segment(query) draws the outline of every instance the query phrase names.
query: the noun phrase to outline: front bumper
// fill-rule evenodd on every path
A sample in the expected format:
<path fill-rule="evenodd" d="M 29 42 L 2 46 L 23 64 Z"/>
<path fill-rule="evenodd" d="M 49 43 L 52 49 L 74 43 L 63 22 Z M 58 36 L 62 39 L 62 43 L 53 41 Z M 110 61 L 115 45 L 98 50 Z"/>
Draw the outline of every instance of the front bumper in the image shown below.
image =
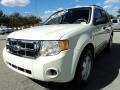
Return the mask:
<path fill-rule="evenodd" d="M 69 50 L 63 51 L 57 55 L 53 56 L 40 57 L 36 59 L 30 59 L 21 57 L 11 54 L 6 51 L 6 47 L 3 51 L 3 56 L 5 64 L 10 68 L 15 71 L 28 77 L 39 80 L 43 81 L 52 82 L 67 82 L 71 80 L 72 80 L 73 76 L 72 75 L 71 69 L 72 67 L 72 63 L 73 55 L 72 50 Z M 56 72 L 51 73 L 51 70 Z"/>

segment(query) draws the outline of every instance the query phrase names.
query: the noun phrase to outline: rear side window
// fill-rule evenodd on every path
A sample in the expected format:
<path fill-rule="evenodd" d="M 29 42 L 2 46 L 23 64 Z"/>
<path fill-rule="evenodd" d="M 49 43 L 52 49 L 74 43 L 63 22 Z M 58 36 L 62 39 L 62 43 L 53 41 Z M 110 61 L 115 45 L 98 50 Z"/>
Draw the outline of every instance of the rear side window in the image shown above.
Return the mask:
<path fill-rule="evenodd" d="M 109 18 L 104 10 L 96 8 L 95 11 L 94 16 L 94 20 L 98 22 L 97 23 L 101 24 L 105 24 L 109 22 Z"/>
<path fill-rule="evenodd" d="M 105 23 L 108 23 L 109 22 L 109 18 L 107 14 L 104 10 L 101 10 L 102 17 L 105 21 Z"/>
<path fill-rule="evenodd" d="M 101 13 L 99 9 L 95 9 L 94 18 L 101 18 L 102 17 Z"/>
<path fill-rule="evenodd" d="M 117 20 L 112 20 L 112 23 L 117 23 Z"/>

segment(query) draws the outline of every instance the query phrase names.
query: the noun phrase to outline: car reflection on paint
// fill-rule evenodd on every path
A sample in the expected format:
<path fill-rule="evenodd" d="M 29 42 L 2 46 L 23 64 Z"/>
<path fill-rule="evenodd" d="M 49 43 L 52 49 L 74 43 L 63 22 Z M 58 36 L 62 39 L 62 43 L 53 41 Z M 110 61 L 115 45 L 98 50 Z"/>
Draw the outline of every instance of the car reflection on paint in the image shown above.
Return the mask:
<path fill-rule="evenodd" d="M 110 20 L 112 21 L 112 27 L 114 31 L 120 31 L 120 19 L 114 19 Z"/>

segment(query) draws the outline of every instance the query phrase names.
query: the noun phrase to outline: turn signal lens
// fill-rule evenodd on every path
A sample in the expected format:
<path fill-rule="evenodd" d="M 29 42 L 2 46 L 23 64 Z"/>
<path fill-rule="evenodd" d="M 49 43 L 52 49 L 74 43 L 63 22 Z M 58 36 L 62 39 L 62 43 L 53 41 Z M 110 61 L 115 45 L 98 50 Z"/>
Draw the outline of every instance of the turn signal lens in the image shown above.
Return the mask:
<path fill-rule="evenodd" d="M 69 47 L 69 41 L 67 40 L 62 40 L 61 43 L 61 49 L 63 50 L 67 50 Z"/>
<path fill-rule="evenodd" d="M 51 56 L 59 54 L 61 51 L 66 50 L 69 48 L 69 41 L 67 40 L 57 40 L 59 41 L 55 40 L 57 41 L 41 41 L 41 47 L 40 52 L 41 56 Z"/>

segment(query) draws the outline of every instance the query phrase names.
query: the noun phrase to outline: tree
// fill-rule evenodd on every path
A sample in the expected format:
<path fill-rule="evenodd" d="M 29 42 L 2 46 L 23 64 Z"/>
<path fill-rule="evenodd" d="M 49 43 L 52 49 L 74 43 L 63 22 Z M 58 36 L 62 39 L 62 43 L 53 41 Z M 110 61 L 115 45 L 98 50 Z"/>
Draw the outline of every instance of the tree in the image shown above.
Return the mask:
<path fill-rule="evenodd" d="M 1 9 L 0 11 L 0 26 L 3 25 L 4 21 L 5 17 L 4 19 L 5 15 Z"/>
<path fill-rule="evenodd" d="M 120 9 L 118 9 L 117 12 L 120 16 Z"/>
<path fill-rule="evenodd" d="M 111 14 L 109 14 L 110 19 L 114 19 L 116 17 Z"/>
<path fill-rule="evenodd" d="M 36 24 L 40 23 L 42 21 L 41 18 L 37 18 L 37 17 L 32 15 L 30 16 L 24 17 L 26 21 L 27 20 L 26 24 L 29 25 L 33 25 L 34 26 Z"/>
<path fill-rule="evenodd" d="M 1 9 L 0 12 L 0 18 L 3 14 L 3 11 Z"/>
<path fill-rule="evenodd" d="M 10 25 L 9 18 L 7 15 L 4 15 L 2 21 L 3 19 L 2 24 L 4 26 L 9 26 Z"/>
<path fill-rule="evenodd" d="M 120 18 L 120 9 L 118 9 L 117 13 L 118 13 L 117 17 Z"/>
<path fill-rule="evenodd" d="M 120 18 L 120 15 L 117 15 L 118 18 Z"/>
<path fill-rule="evenodd" d="M 10 26 L 15 27 L 21 26 L 20 25 L 20 23 L 21 19 L 20 21 L 21 15 L 20 14 L 16 12 L 17 13 L 13 13 L 13 14 L 9 16 L 10 22 Z"/>
<path fill-rule="evenodd" d="M 3 13 L 3 11 L 0 11 L 0 25 L 4 25 L 10 27 L 15 27 L 26 26 L 30 27 L 28 26 L 33 26 L 40 23 L 42 20 L 42 19 L 37 17 L 33 15 L 27 16 L 22 16 L 20 13 L 16 12 L 8 16 Z"/>

